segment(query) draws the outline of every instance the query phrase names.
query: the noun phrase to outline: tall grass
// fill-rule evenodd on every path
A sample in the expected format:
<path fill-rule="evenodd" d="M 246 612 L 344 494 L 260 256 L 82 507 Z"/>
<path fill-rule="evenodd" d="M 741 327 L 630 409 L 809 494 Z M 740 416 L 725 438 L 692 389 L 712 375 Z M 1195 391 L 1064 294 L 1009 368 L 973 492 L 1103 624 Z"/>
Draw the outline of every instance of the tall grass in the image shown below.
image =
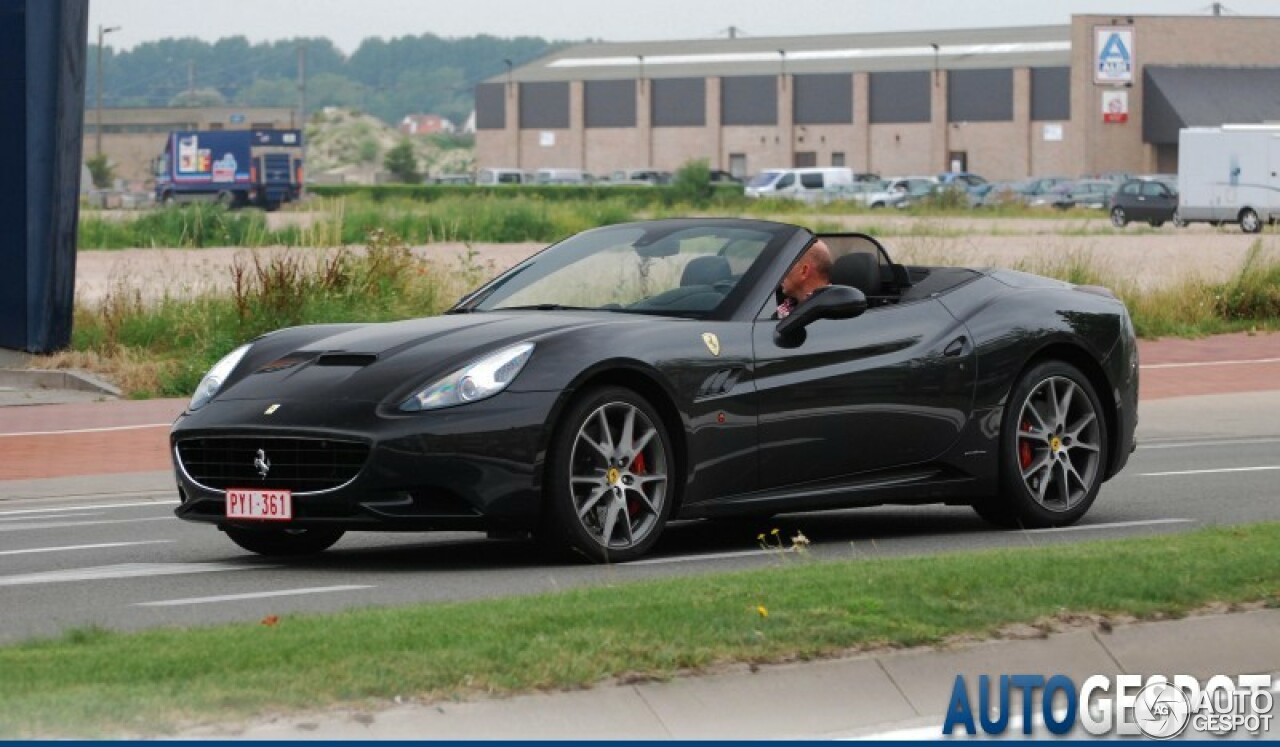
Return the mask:
<path fill-rule="evenodd" d="M 60 361 L 66 365 L 90 366 L 114 378 L 132 396 L 180 396 L 190 392 L 213 362 L 236 345 L 271 330 L 295 325 L 340 321 L 385 321 L 438 314 L 453 297 L 446 295 L 453 285 L 437 267 L 415 257 L 398 237 L 381 231 L 369 235 L 364 251 L 345 248 L 323 253 L 278 252 L 267 257 L 253 252 L 238 258 L 231 268 L 232 290 L 228 293 L 206 293 L 190 299 L 165 296 L 156 301 L 146 301 L 139 287 L 127 278 L 119 280 L 100 305 L 76 309 L 72 345 L 74 353 Z M 475 271 L 463 266 L 461 275 Z"/>

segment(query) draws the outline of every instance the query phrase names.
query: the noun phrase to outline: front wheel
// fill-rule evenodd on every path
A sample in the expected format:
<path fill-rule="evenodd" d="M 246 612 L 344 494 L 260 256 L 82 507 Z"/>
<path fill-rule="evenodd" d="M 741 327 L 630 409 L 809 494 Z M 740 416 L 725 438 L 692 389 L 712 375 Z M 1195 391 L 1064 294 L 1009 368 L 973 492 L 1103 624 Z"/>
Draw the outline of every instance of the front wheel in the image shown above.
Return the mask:
<path fill-rule="evenodd" d="M 1117 228 L 1122 228 L 1128 224 L 1128 218 L 1123 208 L 1117 207 L 1113 207 L 1110 213 L 1110 219 L 1113 226 Z"/>
<path fill-rule="evenodd" d="M 974 507 L 981 517 L 1000 525 L 1032 528 L 1064 526 L 1080 520 L 1094 502 L 1105 475 L 1109 445 L 1103 411 L 1091 383 L 1077 368 L 1060 361 L 1046 361 L 1035 366 L 1018 381 L 1009 397 L 1002 422 L 999 495 Z"/>
<path fill-rule="evenodd" d="M 1180 212 L 1175 210 L 1175 211 L 1172 215 L 1172 222 L 1175 227 L 1182 228 L 1189 226 L 1189 222 L 1182 218 Z"/>
<path fill-rule="evenodd" d="M 1251 234 L 1260 232 L 1262 228 L 1262 222 L 1256 211 L 1251 208 L 1244 208 L 1239 215 L 1239 221 L 1242 232 Z"/>
<path fill-rule="evenodd" d="M 560 424 L 550 449 L 546 502 L 545 532 L 557 546 L 576 552 L 595 562 L 623 562 L 639 558 L 653 547 L 663 530 L 675 502 L 678 479 L 670 437 L 656 409 L 638 393 L 618 386 L 590 390 L 570 405 Z"/>
<path fill-rule="evenodd" d="M 322 552 L 337 542 L 345 533 L 340 530 L 310 529 L 284 529 L 274 528 L 252 529 L 228 526 L 222 529 L 232 541 L 243 549 L 265 556 L 295 556 L 315 554 Z"/>

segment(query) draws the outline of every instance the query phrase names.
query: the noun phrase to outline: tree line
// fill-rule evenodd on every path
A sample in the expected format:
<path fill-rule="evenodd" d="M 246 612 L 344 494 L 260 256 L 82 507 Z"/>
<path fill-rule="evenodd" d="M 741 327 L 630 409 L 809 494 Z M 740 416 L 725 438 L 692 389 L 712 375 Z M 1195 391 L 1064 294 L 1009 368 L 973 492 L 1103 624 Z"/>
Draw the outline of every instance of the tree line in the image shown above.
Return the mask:
<path fill-rule="evenodd" d="M 348 57 L 327 38 L 301 38 L 252 44 L 242 35 L 209 42 L 192 38 L 169 38 L 141 44 L 130 50 L 103 49 L 103 105 L 109 107 L 145 107 L 223 105 L 297 107 L 299 50 L 304 48 L 306 77 L 305 101 L 308 112 L 327 106 L 339 106 L 367 112 L 393 124 L 409 113 L 437 113 L 460 125 L 474 108 L 474 86 L 485 79 L 505 72 L 507 59 L 516 67 L 569 44 L 535 37 L 499 38 L 487 35 L 451 38 L 427 34 L 389 39 L 368 38 Z M 86 101 L 91 107 L 96 99 L 96 45 L 89 43 Z"/>

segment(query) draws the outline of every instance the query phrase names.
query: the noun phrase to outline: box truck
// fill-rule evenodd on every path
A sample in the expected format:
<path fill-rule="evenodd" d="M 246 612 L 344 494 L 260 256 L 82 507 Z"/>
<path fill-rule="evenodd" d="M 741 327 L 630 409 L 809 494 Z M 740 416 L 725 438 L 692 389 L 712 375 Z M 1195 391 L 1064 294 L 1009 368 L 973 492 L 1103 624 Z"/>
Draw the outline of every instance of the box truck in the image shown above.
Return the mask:
<path fill-rule="evenodd" d="M 256 205 L 272 211 L 282 203 L 298 200 L 302 193 L 303 179 L 303 144 L 300 130 L 254 130 L 175 131 L 169 134 L 164 151 L 155 161 L 155 198 L 162 203 L 207 200 L 216 201 L 229 207 Z"/>
<path fill-rule="evenodd" d="M 1227 125 L 1211 128 L 1185 128 L 1180 131 L 1178 165 L 1178 217 L 1185 222 L 1238 223 L 1245 233 L 1258 233 L 1265 224 L 1280 220 L 1280 124 L 1272 125 Z"/>

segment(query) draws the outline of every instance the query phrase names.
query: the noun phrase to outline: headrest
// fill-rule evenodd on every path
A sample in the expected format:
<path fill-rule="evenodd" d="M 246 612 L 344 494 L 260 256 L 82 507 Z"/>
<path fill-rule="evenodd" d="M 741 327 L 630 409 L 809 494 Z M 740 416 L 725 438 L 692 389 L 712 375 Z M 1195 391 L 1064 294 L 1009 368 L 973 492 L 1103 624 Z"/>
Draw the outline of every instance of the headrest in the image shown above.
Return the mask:
<path fill-rule="evenodd" d="M 683 287 L 698 285 L 713 285 L 718 282 L 730 280 L 732 276 L 730 265 L 726 258 L 719 256 L 703 256 L 692 259 L 684 268 L 680 284 Z"/>
<path fill-rule="evenodd" d="M 833 264 L 830 280 L 833 285 L 845 285 L 859 289 L 867 296 L 878 295 L 881 287 L 881 276 L 878 256 L 865 252 L 855 252 L 838 257 Z"/>

